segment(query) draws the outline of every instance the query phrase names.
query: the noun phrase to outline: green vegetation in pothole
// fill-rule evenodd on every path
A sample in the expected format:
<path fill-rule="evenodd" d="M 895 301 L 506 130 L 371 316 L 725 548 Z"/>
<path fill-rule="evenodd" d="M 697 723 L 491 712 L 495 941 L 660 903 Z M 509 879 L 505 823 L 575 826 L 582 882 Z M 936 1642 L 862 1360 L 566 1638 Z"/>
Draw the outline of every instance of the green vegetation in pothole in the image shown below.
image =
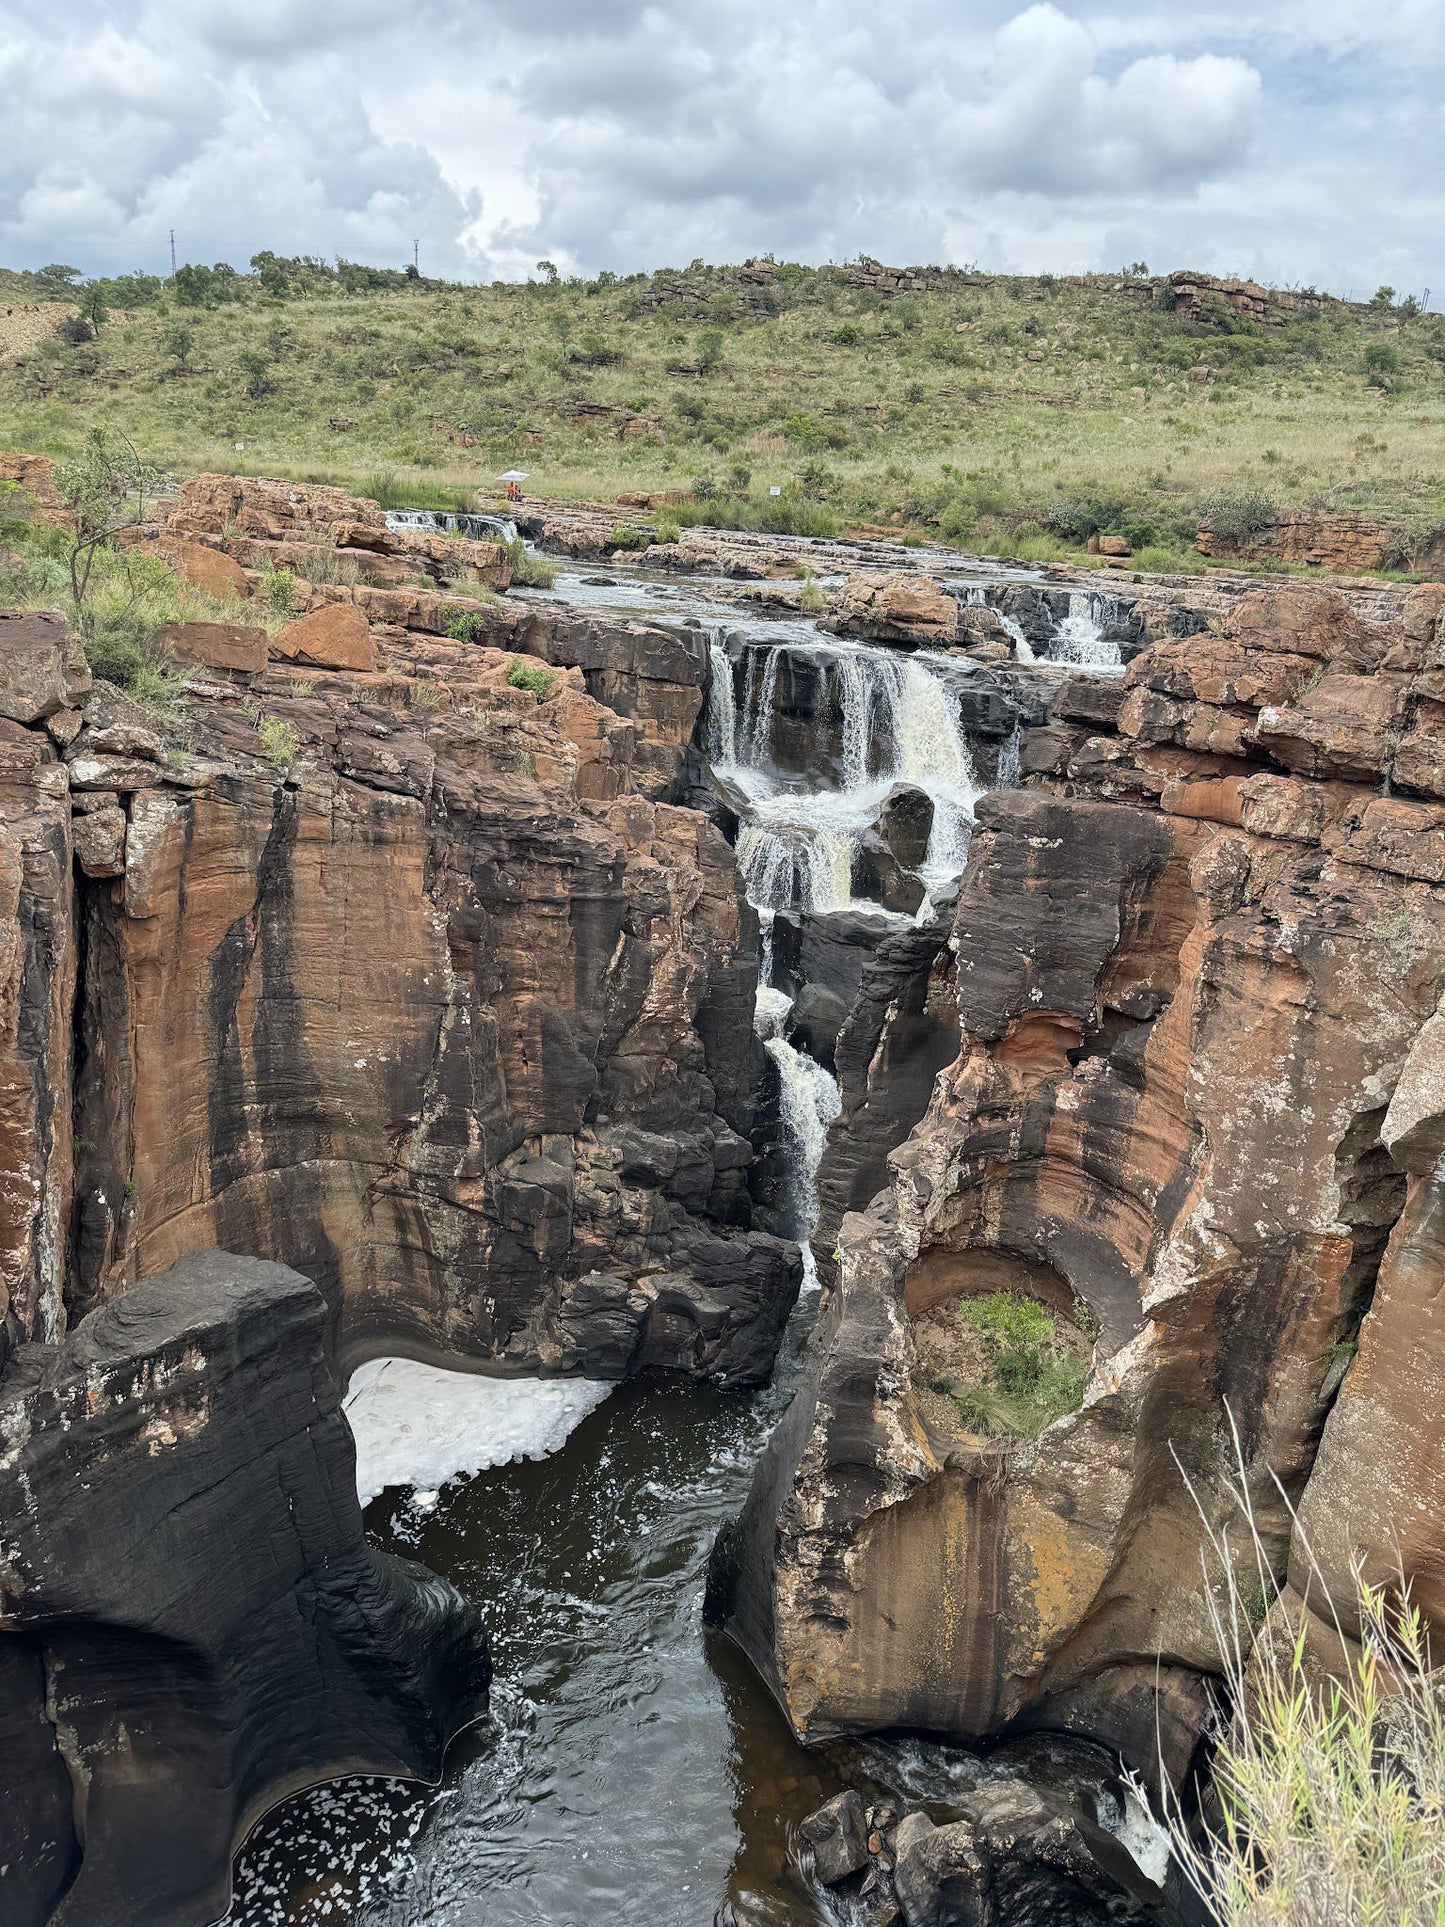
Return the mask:
<path fill-rule="evenodd" d="M 1033 1439 L 1051 1422 L 1080 1406 L 1089 1377 L 1093 1338 L 1082 1324 L 1021 1293 L 998 1291 L 946 1302 L 921 1315 L 914 1325 L 919 1357 L 913 1380 L 934 1413 L 1001 1442 Z"/>

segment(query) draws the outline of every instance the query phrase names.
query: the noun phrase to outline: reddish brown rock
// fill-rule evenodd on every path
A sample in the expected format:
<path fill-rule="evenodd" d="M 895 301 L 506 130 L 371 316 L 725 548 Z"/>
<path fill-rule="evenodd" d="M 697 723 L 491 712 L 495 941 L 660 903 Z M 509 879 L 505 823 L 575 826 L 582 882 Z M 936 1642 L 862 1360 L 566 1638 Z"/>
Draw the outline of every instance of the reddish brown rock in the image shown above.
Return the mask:
<path fill-rule="evenodd" d="M 158 552 L 195 588 L 218 601 L 245 599 L 252 593 L 245 572 L 239 564 L 221 550 L 199 542 L 163 537 L 156 545 Z"/>
<path fill-rule="evenodd" d="M 372 672 L 378 667 L 378 655 L 365 614 L 352 604 L 339 603 L 321 608 L 292 622 L 269 640 L 269 653 L 280 659 L 327 669 Z"/>
<path fill-rule="evenodd" d="M 1144 1773 L 1188 1769 L 1220 1659 L 1198 1580 L 1204 1530 L 1233 1516 L 1228 1479 L 1244 1476 L 1274 1579 L 1297 1599 L 1310 1591 L 1310 1565 L 1280 1488 L 1325 1550 L 1321 1625 L 1351 1600 L 1353 1558 L 1384 1579 L 1398 1560 L 1437 1632 L 1445 1627 L 1440 1480 L 1445 1331 L 1433 1314 L 1443 1252 L 1438 1161 L 1445 1138 L 1437 1012 L 1445 973 L 1445 804 L 1386 793 L 1400 755 L 1417 788 L 1433 773 L 1434 671 L 1411 678 L 1404 650 L 1432 645 L 1438 610 L 1423 596 L 1411 606 L 1412 639 L 1361 623 L 1345 600 L 1291 587 L 1244 596 L 1224 637 L 1160 643 L 1132 668 L 1115 736 L 1058 721 L 1024 739 L 1028 790 L 983 798 L 950 942 L 961 1045 L 878 1194 L 830 1230 L 835 1276 L 798 1397 L 770 1446 L 742 1520 L 720 1549 L 709 1608 L 753 1657 L 803 1736 L 893 1724 L 980 1735 L 1019 1720 L 1082 1729 L 1121 1748 Z M 1005 1289 L 1089 1309 L 1094 1369 L 1079 1409 L 1022 1442 L 996 1436 L 936 1386 L 927 1323 L 963 1295 Z M 912 1007 L 875 1017 L 866 1104 L 845 1104 L 841 1132 L 887 1110 L 890 1039 L 904 1062 Z M 853 1158 L 846 1136 L 830 1145 L 824 1169 Z"/>
<path fill-rule="evenodd" d="M 937 583 L 926 578 L 878 574 L 852 574 L 834 601 L 841 632 L 875 637 L 938 641 L 953 639 L 958 629 L 958 605 Z"/>
<path fill-rule="evenodd" d="M 264 673 L 268 659 L 267 636 L 265 629 L 233 623 L 195 622 L 171 626 L 165 633 L 165 642 L 179 659 L 205 668 L 239 674 L 254 675 Z"/>
<path fill-rule="evenodd" d="M 24 724 L 36 723 L 74 706 L 91 687 L 90 671 L 76 637 L 62 618 L 48 613 L 0 612 L 0 717 Z"/>

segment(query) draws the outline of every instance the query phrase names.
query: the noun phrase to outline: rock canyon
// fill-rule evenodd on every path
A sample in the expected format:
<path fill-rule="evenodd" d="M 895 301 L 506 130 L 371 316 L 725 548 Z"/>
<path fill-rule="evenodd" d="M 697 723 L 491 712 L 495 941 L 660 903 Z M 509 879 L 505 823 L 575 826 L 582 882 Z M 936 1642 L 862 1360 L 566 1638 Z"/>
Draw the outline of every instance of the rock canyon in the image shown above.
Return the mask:
<path fill-rule="evenodd" d="M 234 1852 L 276 1803 L 333 1777 L 440 1778 L 449 1741 L 487 1715 L 490 1623 L 460 1554 L 445 1575 L 378 1549 L 363 1523 L 343 1394 L 355 1368 L 384 1357 L 499 1378 L 671 1384 L 673 1438 L 761 1399 L 748 1439 L 694 1431 L 698 1476 L 733 1452 L 706 1589 L 713 1663 L 734 1696 L 738 1862 L 726 1889 L 665 1896 L 659 1921 L 823 1921 L 840 1881 L 870 1924 L 1176 1918 L 1179 1898 L 1128 1831 L 1121 1772 L 1192 1799 L 1216 1700 L 1215 1541 L 1235 1548 L 1242 1485 L 1268 1559 L 1251 1638 L 1305 1615 L 1325 1672 L 1336 1625 L 1355 1638 L 1355 1574 L 1406 1580 L 1433 1626 L 1445 1624 L 1445 1330 L 1437 1326 L 1445 1218 L 1445 588 L 989 566 L 940 550 L 688 531 L 638 563 L 612 508 L 394 514 L 325 486 L 198 476 L 125 537 L 228 608 L 169 637 L 186 682 L 162 720 L 92 673 L 73 627 L 52 613 L 0 613 L 0 1648 L 7 1922 L 184 1927 L 226 1914 Z M 806 1847 L 790 1901 L 747 1861 L 763 1758 L 804 1758 L 738 1682 L 737 1651 L 841 1790 L 786 1843 Z M 922 1781 L 837 1743 L 907 1734 L 992 1766 L 937 1828 Z M 1004 1419 L 988 1319 L 1002 1305 L 1047 1355 L 1053 1405 Z M 1087 1813 L 1038 1767 L 1049 1745 L 1089 1762 L 1119 1810 Z M 524 541 L 562 563 L 551 587 L 512 582 Z M 675 1636 L 701 1651 L 699 1564 Z M 675 1472 L 654 1433 L 638 1484 Z"/>

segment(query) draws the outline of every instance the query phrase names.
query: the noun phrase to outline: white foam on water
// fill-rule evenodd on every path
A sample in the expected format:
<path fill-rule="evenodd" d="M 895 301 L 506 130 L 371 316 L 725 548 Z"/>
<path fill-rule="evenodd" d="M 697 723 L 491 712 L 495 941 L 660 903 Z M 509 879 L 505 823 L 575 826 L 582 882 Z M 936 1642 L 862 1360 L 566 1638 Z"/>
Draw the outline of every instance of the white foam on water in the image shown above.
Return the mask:
<path fill-rule="evenodd" d="M 428 1511 L 448 1481 L 519 1460 L 544 1458 L 559 1449 L 574 1430 L 614 1389 L 610 1383 L 580 1379 L 506 1379 L 443 1369 L 409 1359 L 386 1357 L 370 1361 L 353 1372 L 343 1405 L 356 1441 L 358 1495 L 364 1506 L 389 1487 L 411 1488 L 415 1507 Z"/>

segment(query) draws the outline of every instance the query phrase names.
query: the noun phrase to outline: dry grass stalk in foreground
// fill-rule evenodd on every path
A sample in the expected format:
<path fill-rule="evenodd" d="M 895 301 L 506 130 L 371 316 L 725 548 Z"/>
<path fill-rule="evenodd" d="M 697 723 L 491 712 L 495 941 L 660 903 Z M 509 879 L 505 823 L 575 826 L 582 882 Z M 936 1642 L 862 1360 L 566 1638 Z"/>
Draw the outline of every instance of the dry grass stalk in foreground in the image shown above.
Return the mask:
<path fill-rule="evenodd" d="M 1428 1629 L 1404 1582 L 1384 1588 L 1355 1573 L 1359 1637 L 1349 1638 L 1330 1609 L 1339 1656 L 1338 1677 L 1324 1680 L 1309 1650 L 1309 1616 L 1277 1600 L 1258 1639 L 1251 1609 L 1275 1590 L 1243 1481 L 1234 1491 L 1255 1560 L 1259 1594 L 1241 1577 L 1227 1530 L 1211 1528 L 1217 1583 L 1206 1584 L 1232 1717 L 1223 1727 L 1212 1767 L 1220 1814 L 1213 1831 L 1202 1843 L 1176 1810 L 1169 1819 L 1174 1851 L 1185 1878 L 1222 1927 L 1445 1927 L 1445 1678 L 1432 1664 Z"/>

